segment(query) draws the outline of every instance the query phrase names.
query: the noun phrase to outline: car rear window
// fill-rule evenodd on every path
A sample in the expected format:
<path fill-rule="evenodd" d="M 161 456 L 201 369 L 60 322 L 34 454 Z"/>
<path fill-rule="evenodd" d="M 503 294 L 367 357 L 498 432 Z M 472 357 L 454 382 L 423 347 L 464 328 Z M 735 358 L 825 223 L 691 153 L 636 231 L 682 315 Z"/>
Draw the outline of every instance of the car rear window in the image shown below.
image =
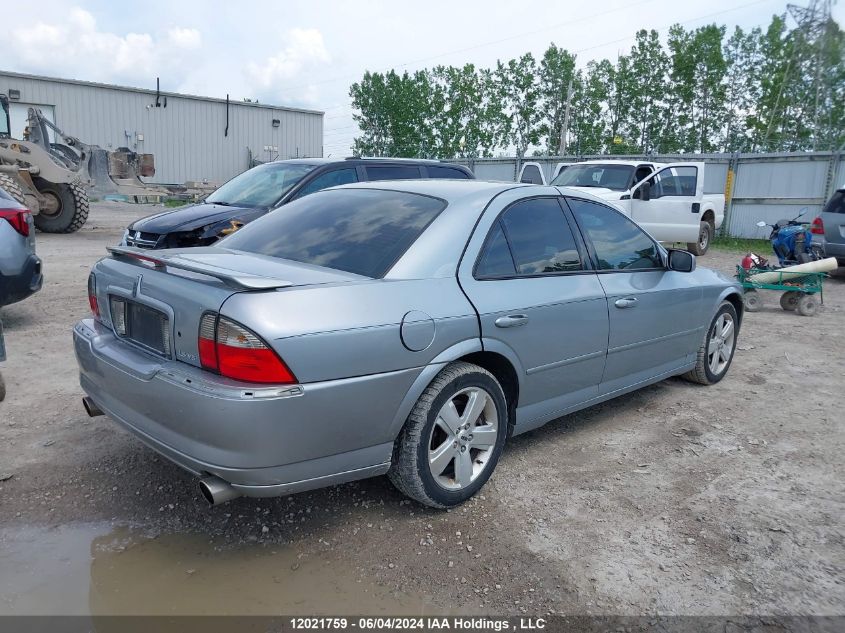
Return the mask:
<path fill-rule="evenodd" d="M 405 192 L 365 189 L 321 191 L 292 202 L 247 225 L 219 243 L 221 247 L 296 261 L 340 270 L 373 278 L 382 278 L 445 207 L 446 203 L 441 199 Z"/>
<path fill-rule="evenodd" d="M 455 167 L 433 166 L 427 166 L 427 169 L 429 178 L 440 179 L 470 179 L 466 172 Z"/>
<path fill-rule="evenodd" d="M 834 193 L 832 197 L 824 207 L 823 212 L 830 213 L 836 213 L 845 214 L 845 190 L 839 190 Z"/>
<path fill-rule="evenodd" d="M 366 168 L 368 179 L 373 181 L 384 180 L 409 179 L 420 179 L 420 168 L 416 166 L 397 165 L 389 166 L 368 166 Z"/>

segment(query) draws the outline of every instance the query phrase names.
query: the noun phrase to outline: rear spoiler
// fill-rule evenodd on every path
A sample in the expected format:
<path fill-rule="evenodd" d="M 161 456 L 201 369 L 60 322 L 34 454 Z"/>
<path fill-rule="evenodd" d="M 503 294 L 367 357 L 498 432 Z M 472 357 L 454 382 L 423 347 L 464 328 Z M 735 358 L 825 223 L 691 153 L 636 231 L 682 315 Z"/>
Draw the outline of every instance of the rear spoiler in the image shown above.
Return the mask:
<path fill-rule="evenodd" d="M 213 277 L 235 288 L 249 290 L 266 290 L 293 286 L 293 282 L 274 278 L 244 274 L 229 270 L 212 266 L 200 264 L 177 255 L 167 255 L 151 256 L 148 251 L 130 247 L 115 246 L 106 248 L 115 258 L 129 260 L 152 269 L 164 271 L 169 268 L 187 271 Z"/>

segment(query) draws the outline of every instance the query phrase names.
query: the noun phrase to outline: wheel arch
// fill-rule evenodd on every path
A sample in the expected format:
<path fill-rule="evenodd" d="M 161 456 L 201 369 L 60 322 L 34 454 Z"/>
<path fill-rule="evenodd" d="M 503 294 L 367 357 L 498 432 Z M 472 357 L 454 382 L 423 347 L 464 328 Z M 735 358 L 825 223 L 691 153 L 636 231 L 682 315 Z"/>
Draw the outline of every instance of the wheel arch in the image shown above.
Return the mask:
<path fill-rule="evenodd" d="M 475 338 L 462 341 L 444 350 L 422 369 L 406 393 L 398 408 L 390 427 L 391 438 L 395 439 L 399 434 L 416 402 L 438 373 L 451 362 L 464 361 L 478 365 L 493 374 L 502 386 L 508 403 L 509 423 L 509 432 L 515 422 L 515 413 L 520 390 L 521 365 L 512 350 L 497 342 Z"/>
<path fill-rule="evenodd" d="M 724 301 L 730 302 L 736 311 L 738 321 L 739 321 L 738 325 L 742 324 L 745 308 L 742 295 L 739 291 L 734 288 L 730 288 L 723 292 L 719 299 L 718 306 Z"/>

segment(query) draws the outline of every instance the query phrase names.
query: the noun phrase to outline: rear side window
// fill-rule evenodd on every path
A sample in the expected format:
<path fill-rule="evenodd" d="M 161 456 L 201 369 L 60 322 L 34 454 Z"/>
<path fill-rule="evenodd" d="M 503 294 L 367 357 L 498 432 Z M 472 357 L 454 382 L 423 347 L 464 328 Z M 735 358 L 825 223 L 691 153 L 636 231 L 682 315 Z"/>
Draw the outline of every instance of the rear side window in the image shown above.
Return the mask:
<path fill-rule="evenodd" d="M 567 198 L 568 203 L 576 218 L 583 232 L 592 244 L 596 254 L 599 270 L 629 270 L 663 268 L 663 264 L 658 247 L 648 235 L 620 212 L 597 203 L 580 199 Z"/>
<path fill-rule="evenodd" d="M 219 243 L 221 247 L 331 268 L 372 278 L 382 278 L 445 207 L 444 200 L 411 193 L 379 190 L 353 189 L 322 191 L 294 201 L 247 225 Z"/>
<path fill-rule="evenodd" d="M 516 203 L 506 210 L 491 229 L 478 261 L 475 274 L 478 279 L 508 276 L 533 276 L 582 270 L 582 265 L 572 231 L 557 200 L 552 198 L 537 198 Z"/>
<path fill-rule="evenodd" d="M 538 198 L 517 203 L 508 209 L 502 216 L 501 221 L 512 252 L 518 273 L 522 275 L 575 271 L 582 268 L 574 236 L 557 200 L 550 198 Z"/>
<path fill-rule="evenodd" d="M 463 171 L 454 167 L 434 166 L 427 166 L 427 170 L 429 178 L 442 179 L 469 179 L 469 176 Z"/>
<path fill-rule="evenodd" d="M 845 190 L 839 190 L 834 193 L 832 197 L 824 207 L 823 212 L 830 213 L 836 213 L 845 214 Z"/>
<path fill-rule="evenodd" d="M 421 177 L 419 167 L 415 166 L 399 165 L 391 166 L 367 166 L 366 168 L 368 179 L 372 181 L 385 180 L 408 179 L 418 179 Z"/>
<path fill-rule="evenodd" d="M 308 183 L 297 193 L 297 198 L 329 187 L 356 182 L 358 181 L 356 169 L 351 168 L 333 170 L 316 176 L 313 180 Z"/>
<path fill-rule="evenodd" d="M 512 256 L 500 222 L 498 220 L 491 230 L 484 247 L 476 269 L 476 278 L 480 279 L 515 276 L 516 272 Z"/>

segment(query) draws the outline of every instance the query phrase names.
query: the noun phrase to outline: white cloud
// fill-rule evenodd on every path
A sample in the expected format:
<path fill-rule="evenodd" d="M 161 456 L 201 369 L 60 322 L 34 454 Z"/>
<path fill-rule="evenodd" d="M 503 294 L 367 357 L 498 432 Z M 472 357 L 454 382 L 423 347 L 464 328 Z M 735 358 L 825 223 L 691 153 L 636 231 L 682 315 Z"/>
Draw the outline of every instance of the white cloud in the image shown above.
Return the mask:
<path fill-rule="evenodd" d="M 128 33 L 121 35 L 99 30 L 95 17 L 89 12 L 80 8 L 72 8 L 65 21 L 48 22 L 40 21 L 32 25 L 12 28 L 8 39 L 10 46 L 0 46 L 4 57 L 12 62 L 13 66 L 48 75 L 111 82 L 149 83 L 151 77 L 166 69 L 171 77 L 175 73 L 181 73 L 179 62 L 184 60 L 184 55 L 201 47 L 201 34 L 195 29 L 173 27 L 159 38 L 149 33 Z"/>
<path fill-rule="evenodd" d="M 168 32 L 168 41 L 175 47 L 186 49 L 197 49 L 201 47 L 202 43 L 202 37 L 198 30 L 191 28 L 171 28 Z"/>
<path fill-rule="evenodd" d="M 249 62 L 246 66 L 246 74 L 249 81 L 256 91 L 262 94 L 282 96 L 283 83 L 298 76 L 305 70 L 330 62 L 331 58 L 325 46 L 321 32 L 316 29 L 295 28 L 286 33 L 286 47 L 261 62 Z"/>

